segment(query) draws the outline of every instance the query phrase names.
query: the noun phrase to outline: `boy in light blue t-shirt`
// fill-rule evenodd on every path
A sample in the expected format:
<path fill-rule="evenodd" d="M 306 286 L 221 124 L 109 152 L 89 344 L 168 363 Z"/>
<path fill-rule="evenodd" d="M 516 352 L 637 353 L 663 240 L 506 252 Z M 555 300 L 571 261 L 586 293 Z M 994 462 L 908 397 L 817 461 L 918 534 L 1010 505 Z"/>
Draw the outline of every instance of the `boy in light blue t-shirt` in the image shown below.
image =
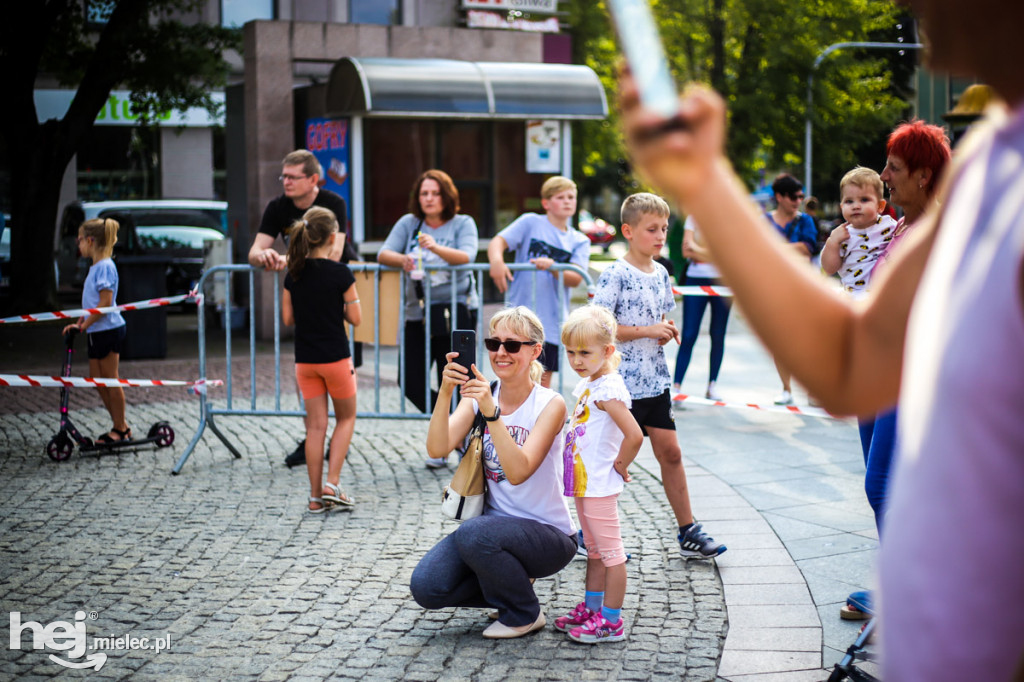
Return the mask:
<path fill-rule="evenodd" d="M 670 379 L 663 346 L 672 339 L 680 340 L 679 330 L 665 315 L 676 307 L 668 271 L 655 260 L 666 243 L 670 210 L 666 202 L 658 196 L 646 192 L 628 196 L 621 208 L 621 230 L 630 247 L 626 255 L 609 266 L 599 278 L 593 303 L 610 309 L 618 321 L 617 346 L 623 358 L 619 371 L 632 397 L 631 411 L 645 436 L 649 436 L 654 454 L 660 465 L 664 489 L 679 526 L 680 552 L 685 557 L 712 558 L 726 551 L 725 545 L 714 541 L 694 519 L 671 404 Z"/>
<path fill-rule="evenodd" d="M 508 303 L 512 306 L 525 306 L 536 312 L 545 330 L 544 349 L 540 359 L 545 371 L 540 384 L 549 388 L 552 374 L 559 366 L 559 336 L 562 322 L 568 314 L 570 289 L 582 283 L 582 276 L 574 272 L 564 271 L 565 291 L 559 291 L 557 272 L 545 272 L 555 263 L 572 263 L 586 270 L 589 265 L 590 240 L 567 222 L 576 213 L 577 189 L 573 180 L 560 176 L 553 176 L 542 185 L 541 194 L 545 215 L 529 212 L 522 215 L 493 238 L 488 248 L 491 276 L 500 293 L 508 292 Z M 532 263 L 538 268 L 536 272 L 520 271 L 514 276 L 503 260 L 505 250 L 514 251 L 514 263 Z"/>

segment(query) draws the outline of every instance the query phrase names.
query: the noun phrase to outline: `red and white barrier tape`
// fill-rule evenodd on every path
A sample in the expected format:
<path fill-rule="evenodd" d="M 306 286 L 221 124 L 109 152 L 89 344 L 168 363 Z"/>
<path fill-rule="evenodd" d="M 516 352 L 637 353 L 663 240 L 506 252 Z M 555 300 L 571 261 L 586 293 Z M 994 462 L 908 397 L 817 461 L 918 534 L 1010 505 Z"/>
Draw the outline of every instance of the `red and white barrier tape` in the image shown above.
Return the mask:
<path fill-rule="evenodd" d="M 672 288 L 673 296 L 700 296 L 723 297 L 731 297 L 733 294 L 729 287 L 715 285 L 695 286 L 689 285 L 687 286 L 677 286 Z"/>
<path fill-rule="evenodd" d="M 743 403 L 715 400 L 683 394 L 678 394 L 671 399 L 679 403 L 683 402 L 701 405 L 746 409 L 752 409 L 764 411 L 803 415 L 804 416 L 840 419 L 821 408 L 810 406 L 799 407 L 795 405 L 761 405 L 750 403 Z"/>
<path fill-rule="evenodd" d="M 672 292 L 675 297 L 688 296 L 730 297 L 734 295 L 729 287 L 714 285 L 694 286 L 690 285 L 688 286 L 676 286 L 672 287 Z M 594 291 L 588 291 L 588 298 L 594 299 Z"/>
<path fill-rule="evenodd" d="M 71 319 L 93 314 L 105 314 L 117 311 L 131 311 L 165 306 L 185 302 L 199 303 L 203 296 L 195 292 L 187 294 L 164 298 L 159 298 L 93 309 L 74 309 L 59 311 L 38 313 L 15 316 L 6 318 L 0 318 L 0 324 L 44 321 L 58 319 Z"/>
<path fill-rule="evenodd" d="M 205 392 L 206 387 L 223 385 L 222 380 L 200 380 L 192 381 L 170 380 L 155 380 L 85 377 L 72 377 L 29 375 L 20 375 L 0 374 L 0 386 L 23 387 L 85 387 L 89 388 L 100 387 L 144 387 L 167 386 L 185 386 L 197 392 Z"/>

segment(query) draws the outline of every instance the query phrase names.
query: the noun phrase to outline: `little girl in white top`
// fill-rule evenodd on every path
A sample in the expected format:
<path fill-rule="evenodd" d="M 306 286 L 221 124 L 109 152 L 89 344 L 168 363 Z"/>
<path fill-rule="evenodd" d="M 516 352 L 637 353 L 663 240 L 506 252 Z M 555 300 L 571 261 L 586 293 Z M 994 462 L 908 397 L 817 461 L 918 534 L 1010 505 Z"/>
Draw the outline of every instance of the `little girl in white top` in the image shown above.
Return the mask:
<path fill-rule="evenodd" d="M 613 314 L 603 306 L 587 305 L 574 311 L 563 326 L 561 337 L 571 368 L 583 378 L 572 394 L 578 399 L 565 437 L 563 456 L 564 495 L 574 498 L 588 556 L 584 599 L 568 615 L 556 618 L 555 627 L 576 641 L 586 643 L 621 641 L 626 637 L 621 612 L 626 586 L 625 554 L 619 526 L 617 499 L 624 483 L 631 480 L 627 470 L 643 441 L 642 431 L 630 412 L 631 398 L 623 380 L 616 371 L 621 359 L 614 345 L 618 326 Z"/>

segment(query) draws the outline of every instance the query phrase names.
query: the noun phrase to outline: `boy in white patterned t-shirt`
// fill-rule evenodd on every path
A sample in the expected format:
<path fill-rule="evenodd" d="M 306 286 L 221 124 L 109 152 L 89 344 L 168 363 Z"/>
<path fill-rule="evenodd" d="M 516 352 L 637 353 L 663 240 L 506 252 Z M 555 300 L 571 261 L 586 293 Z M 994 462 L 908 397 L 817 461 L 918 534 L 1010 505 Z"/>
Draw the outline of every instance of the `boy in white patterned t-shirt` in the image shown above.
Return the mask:
<path fill-rule="evenodd" d="M 669 275 L 663 266 L 655 261 L 666 241 L 670 209 L 664 200 L 653 194 L 639 193 L 627 197 L 621 208 L 621 230 L 630 247 L 626 255 L 606 269 L 599 278 L 593 303 L 604 306 L 613 312 L 618 322 L 617 340 L 622 359 L 619 371 L 632 397 L 631 411 L 645 436 L 649 436 L 654 454 L 661 468 L 663 486 L 678 523 L 681 554 L 685 557 L 714 557 L 726 551 L 726 547 L 707 535 L 693 517 L 679 443 L 676 435 L 669 388 L 671 384 L 663 346 L 672 339 L 679 341 L 679 332 L 672 321 L 665 317 L 675 306 Z"/>

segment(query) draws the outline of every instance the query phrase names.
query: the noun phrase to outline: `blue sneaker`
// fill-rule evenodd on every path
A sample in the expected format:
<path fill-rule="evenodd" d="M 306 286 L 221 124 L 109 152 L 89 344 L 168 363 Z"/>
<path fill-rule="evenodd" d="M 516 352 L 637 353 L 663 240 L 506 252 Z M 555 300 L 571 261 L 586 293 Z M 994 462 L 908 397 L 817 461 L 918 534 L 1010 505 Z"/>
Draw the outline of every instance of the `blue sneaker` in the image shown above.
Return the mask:
<path fill-rule="evenodd" d="M 849 595 L 844 606 L 840 610 L 840 615 L 843 620 L 867 620 L 873 616 L 872 594 L 868 591 L 857 591 Z"/>
<path fill-rule="evenodd" d="M 680 553 L 685 558 L 713 558 L 725 552 L 727 548 L 724 544 L 716 542 L 704 532 L 701 524 L 694 522 L 685 533 L 677 536 L 680 544 Z"/>

